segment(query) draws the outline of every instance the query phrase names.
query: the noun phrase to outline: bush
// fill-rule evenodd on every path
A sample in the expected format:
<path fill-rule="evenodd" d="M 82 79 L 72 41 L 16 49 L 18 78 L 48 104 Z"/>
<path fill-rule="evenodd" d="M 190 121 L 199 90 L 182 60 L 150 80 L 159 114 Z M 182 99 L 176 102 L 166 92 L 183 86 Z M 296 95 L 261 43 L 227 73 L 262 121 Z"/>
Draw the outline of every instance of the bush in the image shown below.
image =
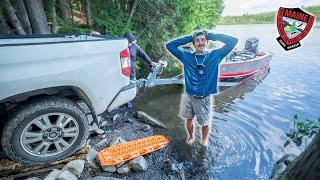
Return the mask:
<path fill-rule="evenodd" d="M 298 146 L 300 146 L 304 137 L 310 138 L 311 137 L 315 134 L 316 134 L 320 132 L 320 117 L 316 120 L 308 119 L 302 120 L 301 121 L 296 113 L 294 116 L 294 127 L 291 129 L 290 130 L 288 134 L 287 132 L 287 136 L 291 138 Z"/>

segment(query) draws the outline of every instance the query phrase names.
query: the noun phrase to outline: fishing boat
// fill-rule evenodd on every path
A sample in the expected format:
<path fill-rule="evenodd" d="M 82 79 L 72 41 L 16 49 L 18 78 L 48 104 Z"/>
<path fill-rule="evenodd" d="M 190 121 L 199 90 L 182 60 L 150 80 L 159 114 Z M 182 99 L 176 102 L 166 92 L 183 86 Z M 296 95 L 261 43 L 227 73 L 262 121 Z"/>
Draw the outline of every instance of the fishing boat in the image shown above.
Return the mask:
<path fill-rule="evenodd" d="M 259 52 L 259 54 L 257 54 L 253 57 L 251 59 L 232 61 L 228 61 L 228 60 L 225 62 L 220 64 L 219 71 L 219 81 L 224 81 L 229 80 L 227 81 L 233 80 L 254 74 L 255 73 L 264 67 L 269 65 L 269 61 L 272 59 L 273 53 L 267 53 Z M 236 56 L 239 57 L 246 55 L 244 54 L 240 54 Z"/>
<path fill-rule="evenodd" d="M 259 52 L 258 49 L 258 39 L 256 38 L 251 38 L 246 41 L 246 45 L 243 51 L 234 51 L 230 53 L 220 65 L 219 70 L 219 81 L 231 81 L 251 75 L 255 73 L 261 69 L 269 65 L 270 60 L 272 59 L 273 53 L 269 52 L 268 53 L 264 52 Z"/>

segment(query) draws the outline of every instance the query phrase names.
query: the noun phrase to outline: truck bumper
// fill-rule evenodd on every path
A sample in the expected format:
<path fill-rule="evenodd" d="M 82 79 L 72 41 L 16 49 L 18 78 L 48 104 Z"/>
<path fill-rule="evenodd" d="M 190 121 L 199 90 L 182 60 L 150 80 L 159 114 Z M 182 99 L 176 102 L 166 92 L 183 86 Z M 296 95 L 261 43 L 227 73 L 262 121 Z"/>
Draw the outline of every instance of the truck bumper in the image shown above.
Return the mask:
<path fill-rule="evenodd" d="M 129 85 L 122 88 L 117 94 L 113 100 L 112 100 L 107 109 L 109 112 L 124 104 L 129 102 L 134 99 L 137 93 L 137 87 L 135 82 L 133 81 L 131 81 Z"/>

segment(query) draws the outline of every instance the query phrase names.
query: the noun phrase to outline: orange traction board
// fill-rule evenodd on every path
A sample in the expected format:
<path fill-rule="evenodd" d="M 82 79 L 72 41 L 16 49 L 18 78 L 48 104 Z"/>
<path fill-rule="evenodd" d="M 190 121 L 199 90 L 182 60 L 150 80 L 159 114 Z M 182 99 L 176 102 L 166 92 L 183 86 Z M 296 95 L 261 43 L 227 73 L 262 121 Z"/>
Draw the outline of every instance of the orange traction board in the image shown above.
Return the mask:
<path fill-rule="evenodd" d="M 148 153 L 153 152 L 162 148 L 166 146 L 169 142 L 169 141 L 165 136 L 161 135 L 153 135 L 155 136 L 151 136 L 131 141 L 123 143 L 103 149 L 98 154 L 99 161 L 101 166 L 114 165 L 118 164 L 120 163 Z"/>

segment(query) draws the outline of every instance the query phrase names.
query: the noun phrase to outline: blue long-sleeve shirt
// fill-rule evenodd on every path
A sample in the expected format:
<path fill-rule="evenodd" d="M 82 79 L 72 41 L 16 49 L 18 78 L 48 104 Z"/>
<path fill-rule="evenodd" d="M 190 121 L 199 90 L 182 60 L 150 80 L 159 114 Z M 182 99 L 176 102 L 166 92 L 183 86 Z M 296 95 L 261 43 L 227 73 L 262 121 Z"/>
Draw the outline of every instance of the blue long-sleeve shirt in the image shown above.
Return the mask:
<path fill-rule="evenodd" d="M 196 55 L 193 53 L 179 49 L 179 46 L 192 42 L 192 36 L 188 36 L 177 39 L 170 42 L 166 44 L 166 48 L 176 57 L 183 63 L 184 67 L 184 73 L 186 89 L 187 93 L 192 95 L 203 96 L 216 93 L 217 91 L 218 72 L 219 68 L 219 64 L 224 57 L 234 48 L 238 41 L 236 38 L 222 34 L 218 34 L 208 33 L 208 40 L 217 41 L 222 41 L 225 45 L 219 49 L 215 49 L 203 55 Z M 196 67 L 197 63 L 196 58 L 200 64 L 204 61 L 205 69 L 204 74 L 199 74 L 199 73 Z"/>

